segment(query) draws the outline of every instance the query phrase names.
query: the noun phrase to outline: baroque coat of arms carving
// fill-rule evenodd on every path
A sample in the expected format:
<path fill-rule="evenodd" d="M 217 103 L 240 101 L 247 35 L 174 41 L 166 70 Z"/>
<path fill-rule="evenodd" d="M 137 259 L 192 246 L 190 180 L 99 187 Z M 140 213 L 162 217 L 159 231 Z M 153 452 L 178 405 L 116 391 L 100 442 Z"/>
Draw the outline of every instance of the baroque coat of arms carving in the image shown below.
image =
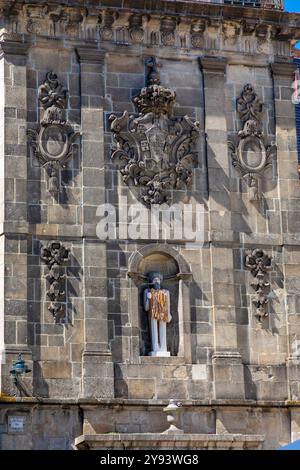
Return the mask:
<path fill-rule="evenodd" d="M 110 115 L 111 127 L 117 145 L 113 150 L 112 157 L 118 164 L 123 180 L 127 184 L 139 187 L 139 198 L 148 208 L 153 204 L 160 204 L 168 202 L 171 190 L 185 190 L 191 186 L 193 178 L 193 169 L 196 165 L 197 155 L 195 145 L 199 132 L 199 123 L 191 120 L 188 116 L 182 117 L 173 117 L 172 113 L 176 98 L 175 92 L 161 85 L 156 63 L 152 58 L 147 65 L 150 70 L 148 77 L 148 83 L 133 100 L 133 102 L 139 113 L 138 117 L 129 115 L 126 110 L 121 117 Z"/>

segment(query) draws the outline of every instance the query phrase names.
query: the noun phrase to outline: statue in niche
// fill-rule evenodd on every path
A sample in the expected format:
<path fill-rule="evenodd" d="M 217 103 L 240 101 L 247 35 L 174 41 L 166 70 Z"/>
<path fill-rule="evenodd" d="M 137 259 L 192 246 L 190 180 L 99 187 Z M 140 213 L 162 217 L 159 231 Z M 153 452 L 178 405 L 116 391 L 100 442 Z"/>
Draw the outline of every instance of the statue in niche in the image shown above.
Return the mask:
<path fill-rule="evenodd" d="M 170 352 L 167 351 L 167 325 L 172 319 L 170 312 L 170 294 L 168 290 L 161 287 L 161 284 L 163 280 L 163 275 L 158 272 L 152 272 L 148 274 L 148 279 L 149 287 L 144 290 L 143 299 L 143 304 L 145 311 L 149 314 L 151 327 L 151 342 L 152 350 L 150 353 L 151 356 L 162 357 L 166 357 L 170 356 Z"/>

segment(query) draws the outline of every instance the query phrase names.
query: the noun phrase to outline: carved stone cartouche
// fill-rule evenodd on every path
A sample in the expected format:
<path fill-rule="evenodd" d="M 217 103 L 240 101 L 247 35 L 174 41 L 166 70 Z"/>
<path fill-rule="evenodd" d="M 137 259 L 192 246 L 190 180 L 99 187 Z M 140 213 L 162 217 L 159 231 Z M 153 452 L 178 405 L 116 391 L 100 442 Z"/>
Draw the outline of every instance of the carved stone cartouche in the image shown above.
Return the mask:
<path fill-rule="evenodd" d="M 65 121 L 63 114 L 67 106 L 68 98 L 67 99 L 68 91 L 60 82 L 56 74 L 52 72 L 47 72 L 45 81 L 40 86 L 38 92 L 39 102 L 45 111 L 38 130 L 28 130 L 29 142 L 35 156 L 41 164 L 46 170 L 48 177 L 48 189 L 51 194 L 55 196 L 60 192 L 60 169 L 64 168 L 73 155 L 73 144 L 80 133 L 74 131 L 73 127 L 69 123 Z"/>
<path fill-rule="evenodd" d="M 262 181 L 265 170 L 272 165 L 272 158 L 276 151 L 276 146 L 272 145 L 266 146 L 264 142 L 264 136 L 260 129 L 261 123 L 261 114 L 263 109 L 263 105 L 254 91 L 252 85 L 246 84 L 241 95 L 237 100 L 237 111 L 244 128 L 238 133 L 237 144 L 232 141 L 228 142 L 229 148 L 231 152 L 232 164 L 240 173 L 243 178 L 247 182 L 249 189 L 249 196 L 252 201 L 258 200 L 262 198 Z"/>
<path fill-rule="evenodd" d="M 118 161 L 124 183 L 139 187 L 139 198 L 148 208 L 153 204 L 161 204 L 169 201 L 169 191 L 177 189 L 184 190 L 192 184 L 193 171 L 196 161 L 196 152 L 193 146 L 199 134 L 199 122 L 194 122 L 186 116 L 182 118 L 172 117 L 172 113 L 176 98 L 175 92 L 161 85 L 156 60 L 152 59 L 147 63 L 149 70 L 148 83 L 133 100 L 135 106 L 139 113 L 138 117 L 128 115 L 126 110 L 120 118 L 110 115 L 111 127 L 117 144 L 112 153 L 112 159 Z"/>
<path fill-rule="evenodd" d="M 255 291 L 255 295 L 253 296 L 252 301 L 256 308 L 256 312 L 255 316 L 257 317 L 259 322 L 261 322 L 262 317 L 268 317 L 267 303 L 268 305 L 268 294 L 270 287 L 270 283 L 267 278 L 267 272 L 271 269 L 272 261 L 271 257 L 266 254 L 262 249 L 255 249 L 246 252 L 245 261 L 245 267 L 250 270 L 252 275 L 255 279 L 255 281 L 251 283 L 251 285 Z"/>

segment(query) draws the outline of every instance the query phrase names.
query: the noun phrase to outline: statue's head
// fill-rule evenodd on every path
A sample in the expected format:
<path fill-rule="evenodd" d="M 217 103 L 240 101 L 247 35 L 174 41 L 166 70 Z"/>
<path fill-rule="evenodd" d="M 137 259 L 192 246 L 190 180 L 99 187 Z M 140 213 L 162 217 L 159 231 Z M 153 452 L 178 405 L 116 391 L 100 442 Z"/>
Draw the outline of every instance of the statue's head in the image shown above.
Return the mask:
<path fill-rule="evenodd" d="M 154 289 L 160 289 L 162 281 L 163 281 L 163 275 L 159 272 L 150 272 L 148 275 L 148 280 L 149 284 L 153 286 Z"/>

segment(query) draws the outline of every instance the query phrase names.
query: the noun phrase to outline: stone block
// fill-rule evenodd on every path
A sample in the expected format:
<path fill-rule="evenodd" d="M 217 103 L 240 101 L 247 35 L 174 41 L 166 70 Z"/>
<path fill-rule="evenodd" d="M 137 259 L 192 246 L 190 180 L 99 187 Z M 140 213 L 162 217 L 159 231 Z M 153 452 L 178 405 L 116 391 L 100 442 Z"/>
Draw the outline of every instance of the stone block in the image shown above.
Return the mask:
<path fill-rule="evenodd" d="M 91 410 L 84 410 L 84 414 L 83 431 L 84 434 L 93 434 L 104 433 L 115 432 L 115 423 L 112 419 L 112 415 L 111 410 L 103 409 L 93 409 Z"/>
<path fill-rule="evenodd" d="M 134 74 L 139 73 L 144 74 L 144 65 L 142 61 L 136 56 L 127 56 L 125 62 L 123 55 L 118 54 L 114 53 L 109 55 L 107 59 L 107 72 L 130 73 Z"/>
<path fill-rule="evenodd" d="M 88 266 L 93 266 L 98 267 L 105 266 L 106 262 L 106 249 L 105 245 L 100 242 L 90 242 L 85 244 L 84 251 L 84 255 L 85 265 Z"/>
<path fill-rule="evenodd" d="M 87 378 L 83 378 L 82 383 L 82 398 L 114 398 L 114 379 L 108 378 L 99 378 L 89 377 Z"/>
<path fill-rule="evenodd" d="M 60 206 L 56 205 L 54 206 L 49 206 L 48 209 L 48 222 L 51 224 L 76 224 L 77 220 L 77 214 L 76 207 L 74 206 Z"/>
<path fill-rule="evenodd" d="M 84 157 L 84 165 L 88 167 L 97 168 L 101 169 L 103 166 L 103 159 L 101 153 L 102 148 L 101 147 L 101 143 L 98 141 L 94 141 L 88 140 L 90 141 L 83 141 L 82 146 L 82 150 Z"/>
<path fill-rule="evenodd" d="M 71 363 L 69 362 L 53 361 L 42 361 L 44 362 L 40 363 L 43 376 L 46 379 L 51 379 L 56 378 L 58 379 L 71 378 Z"/>
<path fill-rule="evenodd" d="M 153 399 L 155 396 L 155 383 L 153 379 L 128 379 L 127 383 L 128 387 L 128 398 L 143 399 Z"/>
<path fill-rule="evenodd" d="M 87 73 L 83 76 L 81 84 L 82 95 L 91 95 L 103 97 L 105 93 L 104 90 L 104 81 L 103 76 L 95 73 Z"/>
<path fill-rule="evenodd" d="M 172 398 L 177 399 L 187 399 L 187 381 L 178 379 L 172 379 L 167 380 L 163 380 L 157 381 L 156 388 L 156 394 L 157 398 L 168 399 Z"/>
<path fill-rule="evenodd" d="M 107 295 L 107 280 L 104 278 L 87 278 L 85 282 L 85 290 L 87 297 L 106 297 Z"/>

